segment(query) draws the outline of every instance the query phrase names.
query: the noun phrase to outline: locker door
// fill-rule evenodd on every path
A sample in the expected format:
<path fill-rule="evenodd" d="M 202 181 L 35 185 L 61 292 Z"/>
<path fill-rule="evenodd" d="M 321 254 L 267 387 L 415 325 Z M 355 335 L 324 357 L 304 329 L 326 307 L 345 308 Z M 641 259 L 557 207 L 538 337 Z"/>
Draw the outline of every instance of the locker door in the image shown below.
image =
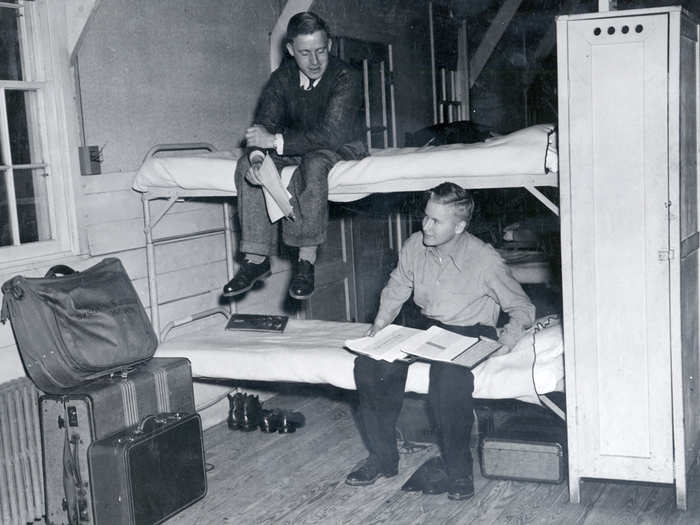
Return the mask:
<path fill-rule="evenodd" d="M 667 117 L 668 15 L 664 14 L 574 20 L 568 21 L 568 55 L 570 190 L 570 217 L 561 226 L 569 229 L 571 243 L 569 279 L 572 284 L 573 347 L 566 350 L 575 359 L 576 445 L 578 452 L 574 476 L 665 482 L 673 482 L 672 413 L 670 375 L 669 225 L 666 204 L 669 194 Z"/>

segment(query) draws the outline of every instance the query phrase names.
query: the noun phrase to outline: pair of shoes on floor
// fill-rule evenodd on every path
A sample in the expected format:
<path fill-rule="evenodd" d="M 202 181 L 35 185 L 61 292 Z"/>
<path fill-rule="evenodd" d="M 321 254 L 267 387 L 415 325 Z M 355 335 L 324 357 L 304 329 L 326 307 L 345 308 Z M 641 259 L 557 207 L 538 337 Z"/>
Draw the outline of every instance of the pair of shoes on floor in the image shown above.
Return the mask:
<path fill-rule="evenodd" d="M 276 409 L 270 410 L 263 410 L 260 422 L 260 430 L 267 433 L 291 433 L 295 432 L 297 428 L 303 427 L 305 423 L 305 417 L 299 412 Z"/>
<path fill-rule="evenodd" d="M 230 297 L 245 293 L 251 289 L 258 281 L 262 281 L 271 274 L 270 260 L 267 256 L 264 261 L 257 264 L 245 259 L 239 268 L 236 274 L 224 287 L 222 293 L 224 297 Z"/>
<path fill-rule="evenodd" d="M 346 478 L 345 483 L 352 486 L 365 486 L 373 484 L 378 479 L 382 477 L 390 478 L 396 476 L 398 473 L 398 467 L 396 466 L 389 468 L 383 468 L 377 461 L 370 457 L 365 460 L 356 467 Z"/>
<path fill-rule="evenodd" d="M 229 402 L 229 414 L 227 420 L 228 427 L 232 430 L 252 431 L 258 428 L 262 414 L 262 406 L 257 395 L 254 396 L 243 393 L 237 392 L 227 394 Z"/>
<path fill-rule="evenodd" d="M 222 293 L 224 297 L 232 297 L 245 293 L 253 288 L 256 283 L 263 280 L 271 275 L 270 260 L 268 256 L 262 263 L 253 263 L 247 259 L 241 264 L 237 273 L 223 288 Z M 315 277 L 314 264 L 305 260 L 299 260 L 296 267 L 296 271 L 289 286 L 288 292 L 291 297 L 298 300 L 304 300 L 309 298 L 313 294 L 315 285 Z"/>
<path fill-rule="evenodd" d="M 452 480 L 448 477 L 443 460 L 439 455 L 426 461 L 404 484 L 401 488 L 402 491 L 421 491 L 425 494 L 434 495 L 447 493 L 449 500 L 465 500 L 471 498 L 474 494 L 473 478 L 471 476 Z"/>
<path fill-rule="evenodd" d="M 402 491 L 413 492 L 421 492 L 432 495 L 445 493 L 448 489 L 448 478 L 443 460 L 440 456 L 431 458 L 421 465 L 405 483 L 401 488 Z"/>
<path fill-rule="evenodd" d="M 314 264 L 306 260 L 301 259 L 297 262 L 295 275 L 293 277 L 290 283 L 288 292 L 291 297 L 298 300 L 304 300 L 309 298 L 313 294 L 315 285 L 315 277 Z"/>

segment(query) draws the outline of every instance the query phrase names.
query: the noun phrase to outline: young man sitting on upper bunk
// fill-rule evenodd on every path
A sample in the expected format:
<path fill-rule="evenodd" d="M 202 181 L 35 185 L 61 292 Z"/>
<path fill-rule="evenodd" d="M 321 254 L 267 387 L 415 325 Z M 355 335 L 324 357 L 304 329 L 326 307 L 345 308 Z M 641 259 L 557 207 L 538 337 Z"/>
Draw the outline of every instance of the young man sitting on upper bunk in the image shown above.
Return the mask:
<path fill-rule="evenodd" d="M 253 124 L 245 133 L 249 153 L 238 160 L 235 173 L 241 234 L 240 250 L 245 256 L 238 272 L 224 287 L 223 295 L 229 297 L 247 292 L 258 281 L 270 276 L 270 256 L 277 250 L 277 226 L 269 221 L 258 172 L 266 153 L 270 155 L 278 170 L 285 166 L 299 164 L 288 187 L 295 216 L 294 220 L 284 219 L 282 226 L 283 241 L 288 245 L 298 247 L 298 263 L 289 287 L 289 296 L 298 299 L 307 299 L 314 291 L 314 267 L 318 246 L 325 241 L 328 221 L 328 174 L 333 165 L 340 160 L 357 160 L 367 155 L 366 147 L 362 141 L 363 129 L 360 117 L 363 101 L 361 76 L 358 71 L 330 54 L 332 43 L 327 24 L 313 12 L 304 12 L 294 15 L 289 21 L 286 38 L 286 49 L 290 55 L 271 76 L 263 90 L 256 109 Z"/>
<path fill-rule="evenodd" d="M 412 235 L 402 247 L 398 263 L 381 294 L 380 307 L 368 335 L 375 334 L 395 319 L 404 303 L 412 295 L 428 325 L 434 324 L 467 336 L 497 338 L 504 348 L 498 352 L 508 352 L 527 328 L 534 322 L 535 308 L 496 250 L 466 231 L 475 205 L 470 192 L 452 183 L 443 183 L 429 191 L 421 231 Z M 444 468 L 431 474 L 422 489 L 424 493 L 437 494 L 447 492 L 450 499 L 468 499 L 474 494 L 472 457 L 468 442 L 473 422 L 473 400 L 474 376 L 468 367 L 433 361 L 430 366 L 428 400 L 435 424 Z M 399 360 L 391 363 L 359 355 L 355 360 L 354 375 L 359 400 L 358 418 L 370 456 L 346 477 L 346 483 L 352 485 L 370 485 L 380 477 L 391 477 L 397 475 L 399 458 L 395 433 L 395 428 L 403 401 L 408 364 Z M 508 314 L 509 322 L 499 331 L 495 328 L 501 310 Z"/>

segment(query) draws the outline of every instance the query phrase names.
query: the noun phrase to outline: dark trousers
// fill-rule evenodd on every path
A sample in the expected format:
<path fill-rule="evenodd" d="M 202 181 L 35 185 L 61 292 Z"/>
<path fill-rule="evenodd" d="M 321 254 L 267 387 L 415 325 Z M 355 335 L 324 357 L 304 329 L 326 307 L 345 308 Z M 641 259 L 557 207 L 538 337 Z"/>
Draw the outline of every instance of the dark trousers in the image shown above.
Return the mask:
<path fill-rule="evenodd" d="M 318 245 L 325 242 L 328 222 L 328 174 L 335 163 L 341 160 L 352 160 L 364 156 L 362 148 L 349 145 L 338 151 L 320 150 L 310 152 L 303 156 L 280 156 L 273 152 L 271 157 L 279 171 L 286 166 L 299 165 L 292 177 L 288 189 L 292 196 L 291 201 L 295 215 L 295 220 L 282 219 L 282 237 L 285 244 L 297 247 Z M 237 162 L 235 174 L 235 183 L 238 195 L 238 211 L 241 229 L 240 252 L 267 255 L 276 254 L 277 244 L 277 224 L 271 223 L 268 217 L 264 197 L 261 187 L 253 185 L 244 179 L 250 165 L 247 156 L 243 155 Z"/>
<path fill-rule="evenodd" d="M 390 363 L 359 355 L 355 360 L 354 373 L 359 402 L 358 416 L 363 436 L 371 458 L 379 463 L 383 470 L 391 471 L 397 467 L 399 458 L 396 440 L 395 427 L 402 406 L 408 367 L 406 363 L 398 362 Z M 432 414 L 439 446 L 450 479 L 458 479 L 472 475 L 473 462 L 469 444 L 472 426 L 474 422 L 472 395 L 475 382 L 471 370 L 465 367 L 445 363 L 433 362 L 430 367 L 428 402 Z M 467 327 L 440 325 L 445 328 L 472 337 L 484 336 L 495 338 L 497 333 L 493 327 L 479 325 Z"/>

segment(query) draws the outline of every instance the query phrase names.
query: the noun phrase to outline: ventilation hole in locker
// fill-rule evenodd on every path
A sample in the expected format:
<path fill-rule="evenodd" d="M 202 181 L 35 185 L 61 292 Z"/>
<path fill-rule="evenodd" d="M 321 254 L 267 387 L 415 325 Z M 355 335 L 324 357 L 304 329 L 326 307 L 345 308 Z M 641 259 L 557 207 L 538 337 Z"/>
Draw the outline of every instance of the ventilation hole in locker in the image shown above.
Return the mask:
<path fill-rule="evenodd" d="M 636 34 L 637 33 L 641 33 L 643 30 L 643 25 L 639 24 L 635 27 Z"/>
<path fill-rule="evenodd" d="M 601 33 L 601 29 L 597 27 L 596 27 L 593 32 L 595 36 L 599 36 Z"/>
<path fill-rule="evenodd" d="M 613 35 L 615 32 L 615 27 L 611 26 L 609 28 L 608 26 L 607 32 L 609 35 Z"/>
<path fill-rule="evenodd" d="M 621 30 L 623 34 L 627 34 L 629 31 L 629 27 L 626 25 L 624 25 Z"/>

